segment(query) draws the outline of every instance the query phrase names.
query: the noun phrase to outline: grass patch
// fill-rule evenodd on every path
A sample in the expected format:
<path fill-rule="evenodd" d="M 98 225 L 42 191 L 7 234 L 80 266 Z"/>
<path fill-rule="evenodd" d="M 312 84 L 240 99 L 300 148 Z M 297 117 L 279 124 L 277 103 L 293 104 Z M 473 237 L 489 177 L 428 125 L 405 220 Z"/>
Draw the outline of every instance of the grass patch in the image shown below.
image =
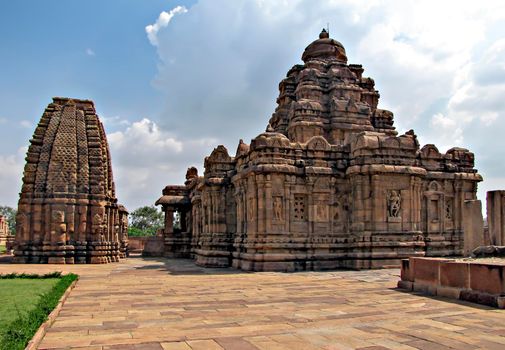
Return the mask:
<path fill-rule="evenodd" d="M 49 314 L 57 305 L 61 297 L 67 289 L 78 277 L 75 273 L 62 276 L 60 272 L 43 275 L 17 274 L 0 275 L 0 326 L 0 350 L 8 350 L 24 349 L 26 345 L 36 332 L 42 323 L 46 321 Z"/>
<path fill-rule="evenodd" d="M 0 244 L 0 254 L 5 254 L 6 252 L 6 246 L 2 244 Z"/>

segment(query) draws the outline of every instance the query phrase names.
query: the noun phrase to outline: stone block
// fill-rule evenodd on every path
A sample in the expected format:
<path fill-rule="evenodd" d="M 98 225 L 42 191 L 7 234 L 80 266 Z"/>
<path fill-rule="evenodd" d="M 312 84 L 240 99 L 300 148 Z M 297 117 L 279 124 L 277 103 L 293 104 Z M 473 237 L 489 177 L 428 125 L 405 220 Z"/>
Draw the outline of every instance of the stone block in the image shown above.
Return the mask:
<path fill-rule="evenodd" d="M 411 261 L 414 261 L 414 281 L 426 284 L 435 285 L 433 286 L 439 285 L 440 268 L 440 264 L 451 260 L 446 259 L 435 258 L 410 258 Z"/>
<path fill-rule="evenodd" d="M 397 287 L 401 289 L 404 289 L 408 291 L 412 291 L 413 289 L 414 283 L 410 281 L 403 280 L 399 280 L 401 281 L 398 281 Z"/>
<path fill-rule="evenodd" d="M 463 208 L 463 225 L 464 243 L 463 252 L 465 256 L 470 256 L 472 250 L 476 248 L 485 244 L 484 237 L 484 224 L 482 216 L 482 206 L 480 200 L 465 200 Z"/>
<path fill-rule="evenodd" d="M 414 282 L 413 285 L 413 291 L 421 293 L 427 295 L 436 296 L 437 294 L 437 286 L 433 284 L 426 283 Z"/>
<path fill-rule="evenodd" d="M 407 281 L 414 282 L 414 260 L 408 259 L 402 259 L 401 262 L 401 280 L 403 281 Z"/>
<path fill-rule="evenodd" d="M 439 286 L 438 285 L 436 295 L 439 296 L 448 298 L 453 299 L 459 299 L 460 297 L 461 290 L 460 288 L 456 288 Z"/>
<path fill-rule="evenodd" d="M 487 207 L 488 229 L 489 237 L 490 241 L 488 244 L 501 246 L 505 244 L 505 231 L 504 233 L 505 217 L 504 213 L 505 205 L 505 191 L 498 190 L 496 191 L 488 191 L 486 197 Z"/>
<path fill-rule="evenodd" d="M 440 265 L 440 285 L 444 287 L 462 288 L 466 289 L 470 288 L 469 283 L 469 264 L 460 262 L 449 262 L 444 263 Z"/>
<path fill-rule="evenodd" d="M 505 266 L 501 265 L 481 264 L 473 263 L 469 264 L 470 280 L 470 288 L 475 291 L 480 291 L 485 292 L 491 294 L 500 295 L 505 294 Z"/>

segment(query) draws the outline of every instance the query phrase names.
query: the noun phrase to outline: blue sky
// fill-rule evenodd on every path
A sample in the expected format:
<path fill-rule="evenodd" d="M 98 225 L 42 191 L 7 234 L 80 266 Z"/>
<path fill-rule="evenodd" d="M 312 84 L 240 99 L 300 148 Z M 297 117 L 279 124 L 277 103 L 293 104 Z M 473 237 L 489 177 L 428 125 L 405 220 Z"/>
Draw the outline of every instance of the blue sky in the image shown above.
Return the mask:
<path fill-rule="evenodd" d="M 502 160 L 505 143 L 505 5 L 502 1 L 465 1 L 453 2 L 403 0 L 399 1 L 219 0 L 171 1 L 167 0 L 41 1 L 0 2 L 0 205 L 16 206 L 26 148 L 35 126 L 52 95 L 93 99 L 108 134 L 119 200 L 131 209 L 154 202 L 166 183 L 183 183 L 186 168 L 194 164 L 202 169 L 203 159 L 217 144 L 224 144 L 233 155 L 240 137 L 247 141 L 263 131 L 275 107 L 278 83 L 292 66 L 299 63 L 303 50 L 329 22 L 331 35 L 345 46 L 350 63 L 362 63 L 366 74 L 373 78 L 381 94 L 380 107 L 394 111 L 397 130 L 402 133 L 413 127 L 422 144 L 435 143 L 443 153 L 452 146 L 466 147 L 475 152 L 478 170 L 486 177 L 479 190 L 481 198 L 487 189 L 505 188 L 505 164 Z"/>
<path fill-rule="evenodd" d="M 0 6 L 1 60 L 0 70 L 1 82 L 0 87 L 1 117 L 14 121 L 20 119 L 35 122 L 52 96 L 73 96 L 93 99 L 100 107 L 100 113 L 107 116 L 120 115 L 124 118 L 136 118 L 141 114 L 150 115 L 156 112 L 156 105 L 160 104 L 160 95 L 151 85 L 151 81 L 157 70 L 157 60 L 156 51 L 146 38 L 145 25 L 158 15 L 163 8 L 172 6 L 170 1 L 148 1 L 144 2 L 134 1 L 32 1 L 3 1 Z M 19 146 L 18 135 L 14 135 L 6 128 L 2 128 L 1 137 L 12 142 L 1 144 L 12 152 L 14 147 Z M 22 136 L 29 135 L 32 131 L 30 127 Z"/>

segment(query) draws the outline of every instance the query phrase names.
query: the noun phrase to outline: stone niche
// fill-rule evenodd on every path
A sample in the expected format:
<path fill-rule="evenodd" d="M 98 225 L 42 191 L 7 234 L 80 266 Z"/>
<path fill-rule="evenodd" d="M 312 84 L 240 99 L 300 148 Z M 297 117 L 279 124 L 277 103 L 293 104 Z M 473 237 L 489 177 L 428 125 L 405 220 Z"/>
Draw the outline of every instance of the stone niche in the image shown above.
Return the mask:
<path fill-rule="evenodd" d="M 27 153 L 22 188 L 19 200 L 16 221 L 16 235 L 13 263 L 56 263 L 60 264 L 87 263 L 105 263 L 117 261 L 127 255 L 128 243 L 127 231 L 128 221 L 128 211 L 117 203 L 113 178 L 109 148 L 103 126 L 97 115 L 92 101 L 66 98 L 53 98 L 53 102 L 47 106 L 36 128 Z"/>
<path fill-rule="evenodd" d="M 230 266 L 251 271 L 288 271 L 345 268 L 375 268 L 400 264 L 400 259 L 410 257 L 462 255 L 464 247 L 464 216 L 466 212 L 475 212 L 474 205 L 465 212 L 465 203 L 476 200 L 477 183 L 482 180 L 474 166 L 474 154 L 463 148 L 453 148 L 443 154 L 433 145 L 420 146 L 415 133 L 411 130 L 400 136 L 394 128 L 392 112 L 378 108 L 379 95 L 371 78 L 364 77 L 362 65 L 348 64 L 344 46 L 323 30 L 319 38 L 307 47 L 302 56 L 303 63 L 293 66 L 279 85 L 278 104 L 265 130 L 248 144 L 241 140 L 233 157 L 224 146 L 217 146 L 205 160 L 203 176 L 199 176 L 195 168 L 189 168 L 184 186 L 167 186 L 158 202 L 166 213 L 165 238 L 165 255 L 194 258 L 198 265 L 218 267 Z M 175 211 L 179 213 L 179 225 L 174 225 Z"/>

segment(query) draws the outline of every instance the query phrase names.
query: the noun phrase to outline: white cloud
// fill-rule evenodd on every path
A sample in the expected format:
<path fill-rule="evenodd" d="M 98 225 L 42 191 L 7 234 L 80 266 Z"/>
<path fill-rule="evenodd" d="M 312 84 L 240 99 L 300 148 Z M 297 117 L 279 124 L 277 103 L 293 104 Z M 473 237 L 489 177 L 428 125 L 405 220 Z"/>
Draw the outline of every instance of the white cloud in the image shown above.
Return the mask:
<path fill-rule="evenodd" d="M 147 25 L 145 28 L 148 38 L 150 42 L 153 46 L 158 46 L 158 40 L 157 35 L 160 30 L 161 29 L 167 26 L 172 19 L 176 14 L 185 13 L 188 11 L 184 6 L 178 6 L 167 12 L 165 11 L 161 12 L 158 18 L 154 24 Z"/>
<path fill-rule="evenodd" d="M 107 136 L 110 147 L 114 171 L 114 176 L 117 186 L 118 199 L 131 210 L 144 205 L 151 205 L 159 197 L 164 186 L 170 183 L 180 183 L 184 181 L 184 176 L 187 168 L 194 165 L 200 167 L 204 156 L 210 153 L 211 147 L 218 142 L 214 139 L 187 139 L 181 140 L 160 128 L 156 123 L 151 120 L 145 118 L 131 124 L 122 130 L 111 133 Z"/>
<path fill-rule="evenodd" d="M 33 123 L 27 120 L 21 120 L 19 123 L 20 126 L 24 128 L 30 128 L 30 130 L 33 126 Z"/>
<path fill-rule="evenodd" d="M 24 166 L 24 158 L 27 151 L 27 147 L 21 147 L 15 154 L 7 155 L 0 155 L 0 206 L 5 205 L 13 207 L 17 207 L 17 203 L 18 195 L 21 189 L 23 168 Z"/>
<path fill-rule="evenodd" d="M 471 1 L 454 3 L 435 1 L 331 1 L 314 3 L 307 0 L 279 1 L 258 1 L 236 0 L 217 7 L 215 1 L 200 0 L 190 8 L 187 14 L 172 22 L 170 13 L 161 14 L 155 24 L 146 28 L 148 39 L 156 47 L 160 62 L 157 75 L 153 83 L 165 96 L 166 106 L 159 124 L 170 130 L 181 140 L 200 137 L 216 139 L 234 152 L 238 138 L 250 139 L 262 131 L 275 107 L 278 84 L 292 65 L 299 63 L 303 50 L 329 22 L 331 35 L 345 46 L 350 63 L 363 63 L 365 75 L 373 77 L 381 94 L 380 107 L 390 109 L 395 113 L 395 123 L 400 132 L 414 128 L 422 143 L 435 143 L 442 152 L 453 146 L 464 146 L 475 152 L 478 163 L 488 178 L 495 178 L 505 171 L 505 165 L 491 165 L 491 160 L 501 159 L 500 150 L 505 148 L 505 98 L 505 68 L 505 28 L 499 24 L 505 19 L 505 4 L 501 1 L 486 1 L 484 5 Z"/>
<path fill-rule="evenodd" d="M 438 142 L 437 147 L 442 151 L 448 150 L 450 148 L 456 146 L 463 146 L 463 130 L 460 125 L 458 121 L 448 116 L 444 116 L 442 113 L 438 113 L 432 116 L 430 123 L 433 132 L 437 133 Z"/>
<path fill-rule="evenodd" d="M 132 123 L 130 121 L 119 116 L 115 116 L 109 117 L 100 116 L 100 119 L 105 126 L 108 127 L 127 126 L 128 126 Z"/>
<path fill-rule="evenodd" d="M 350 63 L 363 63 L 365 75 L 373 77 L 381 96 L 380 107 L 390 109 L 395 113 L 395 123 L 400 132 L 414 128 L 422 143 L 435 143 L 442 152 L 453 146 L 464 146 L 475 152 L 478 166 L 490 183 L 498 184 L 505 169 L 505 165 L 498 161 L 505 146 L 505 42 L 505 27 L 499 24 L 505 19 L 505 6 L 501 0 L 482 3 L 466 1 L 456 3 L 435 1 L 328 1 L 315 3 L 309 0 L 275 1 L 238 0 L 222 2 L 199 0 L 189 9 L 179 6 L 161 14 L 145 27 L 147 38 L 157 51 L 159 62 L 153 84 L 164 97 L 165 105 L 159 107 L 160 116 L 131 123 L 118 117 L 102 118 L 108 129 L 115 130 L 109 136 L 119 199 L 131 208 L 152 203 L 167 183 L 183 183 L 186 168 L 192 165 L 203 166 L 203 158 L 218 144 L 225 144 L 233 154 L 240 137 L 247 141 L 263 131 L 275 106 L 278 84 L 293 65 L 300 63 L 303 50 L 329 22 L 331 35 L 345 46 Z M 186 13 L 174 20 L 174 15 Z"/>
<path fill-rule="evenodd" d="M 173 152 L 178 153 L 182 151 L 182 143 L 162 132 L 159 128 L 156 123 L 144 117 L 141 121 L 135 122 L 123 132 L 119 131 L 111 134 L 108 136 L 111 148 L 123 148 L 127 145 L 133 145 L 130 155 L 135 156 L 141 155 L 144 153 L 150 153 L 154 151 L 163 152 Z"/>
<path fill-rule="evenodd" d="M 89 56 L 95 56 L 95 52 L 90 48 L 87 48 L 85 51 L 85 53 Z"/>

